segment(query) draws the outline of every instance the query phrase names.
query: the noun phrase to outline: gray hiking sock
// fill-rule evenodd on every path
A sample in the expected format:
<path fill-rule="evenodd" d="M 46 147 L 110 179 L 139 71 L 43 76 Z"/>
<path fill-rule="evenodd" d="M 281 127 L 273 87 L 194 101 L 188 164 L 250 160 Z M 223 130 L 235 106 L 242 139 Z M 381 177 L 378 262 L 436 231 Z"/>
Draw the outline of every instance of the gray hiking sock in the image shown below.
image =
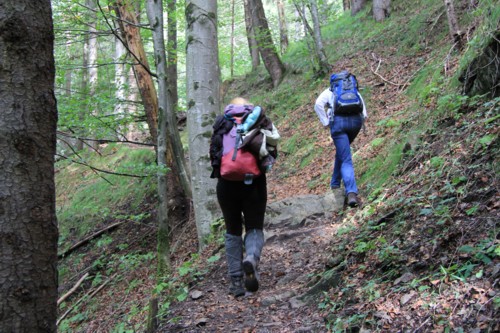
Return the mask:
<path fill-rule="evenodd" d="M 259 275 L 257 271 L 262 249 L 264 244 L 264 237 L 262 229 L 250 229 L 245 236 L 245 246 L 246 256 L 243 262 L 243 270 L 245 274 L 245 287 L 248 291 L 252 292 L 256 292 L 259 288 Z"/>
<path fill-rule="evenodd" d="M 234 277 L 239 277 L 243 276 L 242 264 L 243 250 L 243 241 L 241 236 L 237 236 L 229 234 L 225 234 L 225 238 L 226 256 L 229 276 Z"/>
<path fill-rule="evenodd" d="M 249 229 L 245 236 L 245 250 L 247 258 L 251 256 L 258 262 L 261 256 L 261 252 L 264 245 L 264 235 L 262 229 Z"/>

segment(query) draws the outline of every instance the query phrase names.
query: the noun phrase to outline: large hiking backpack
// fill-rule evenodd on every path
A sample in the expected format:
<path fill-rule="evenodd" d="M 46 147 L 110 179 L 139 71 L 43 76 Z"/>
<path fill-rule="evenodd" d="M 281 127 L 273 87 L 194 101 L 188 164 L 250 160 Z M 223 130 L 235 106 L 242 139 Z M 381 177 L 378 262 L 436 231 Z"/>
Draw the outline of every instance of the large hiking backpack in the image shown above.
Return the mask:
<path fill-rule="evenodd" d="M 339 73 L 332 74 L 330 78 L 330 89 L 333 93 L 334 113 L 337 115 L 350 115 L 363 113 L 363 104 L 360 96 L 358 92 L 358 83 L 355 76 L 347 71 L 343 71 Z"/>
<path fill-rule="evenodd" d="M 233 181 L 243 181 L 247 184 L 251 184 L 253 179 L 261 175 L 262 172 L 259 167 L 259 163 L 257 157 L 251 152 L 244 147 L 240 147 L 243 141 L 243 135 L 255 122 L 260 114 L 259 106 L 253 109 L 236 106 L 234 109 L 226 110 L 225 115 L 226 121 L 232 121 L 234 124 L 231 130 L 227 133 L 223 135 L 222 142 L 223 149 L 220 170 L 221 178 Z"/>

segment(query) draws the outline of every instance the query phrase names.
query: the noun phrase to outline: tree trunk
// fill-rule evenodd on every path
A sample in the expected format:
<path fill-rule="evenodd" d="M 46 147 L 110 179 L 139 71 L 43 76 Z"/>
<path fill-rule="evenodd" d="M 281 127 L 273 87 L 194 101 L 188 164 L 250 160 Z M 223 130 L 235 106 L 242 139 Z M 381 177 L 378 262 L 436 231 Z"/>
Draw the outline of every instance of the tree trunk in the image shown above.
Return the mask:
<path fill-rule="evenodd" d="M 352 0 L 351 3 L 351 15 L 353 16 L 355 15 L 363 9 L 366 3 L 366 0 Z"/>
<path fill-rule="evenodd" d="M 90 21 L 88 25 L 89 29 L 88 60 L 88 68 L 89 90 L 89 101 L 90 99 L 88 114 L 93 116 L 97 118 L 98 116 L 97 105 L 96 100 L 96 93 L 98 81 L 97 52 L 98 45 L 97 44 L 97 19 L 95 9 L 96 8 L 95 1 L 91 0 L 86 0 L 86 5 L 90 12 Z M 99 147 L 99 144 L 97 140 L 93 140 L 92 143 L 92 147 L 97 151 Z M 97 133 L 92 133 L 93 139 L 97 139 Z"/>
<path fill-rule="evenodd" d="M 127 77 L 128 87 L 129 85 L 128 94 L 128 101 L 130 101 L 127 107 L 127 115 L 133 119 L 137 117 L 138 113 L 138 108 L 137 106 L 139 102 L 139 96 L 137 83 L 134 72 L 133 68 L 131 67 L 128 72 Z M 142 131 L 140 131 L 135 121 L 128 124 L 126 136 L 127 140 L 134 141 L 143 141 L 146 140 L 140 137 L 145 135 Z"/>
<path fill-rule="evenodd" d="M 350 10 L 351 8 L 351 0 L 343 0 L 343 10 L 346 11 Z"/>
<path fill-rule="evenodd" d="M 0 48 L 2 52 L 0 62 L 0 179 L 0 332 L 56 332 L 57 300 L 57 249 L 58 235 L 55 204 L 54 155 L 56 151 L 56 135 L 57 113 L 54 89 L 55 68 L 53 54 L 54 35 L 52 20 L 51 4 L 49 0 L 3 0 L 0 6 Z"/>
<path fill-rule="evenodd" d="M 115 38 L 115 53 L 114 57 L 115 65 L 115 98 L 116 100 L 114 109 L 114 113 L 118 121 L 124 118 L 126 113 L 126 108 L 124 103 L 126 99 L 126 91 L 127 79 L 126 68 L 125 64 L 124 59 L 126 55 L 126 50 L 122 42 L 117 38 Z M 117 136 L 120 141 L 123 134 L 127 130 L 121 126 L 118 127 Z"/>
<path fill-rule="evenodd" d="M 295 32 L 295 40 L 300 40 L 301 37 L 305 35 L 305 30 L 303 27 L 303 23 L 301 17 L 301 13 L 300 9 L 297 4 L 296 5 L 294 1 L 295 7 Z M 301 23 L 302 21 L 302 25 Z"/>
<path fill-rule="evenodd" d="M 373 8 L 372 6 L 373 15 L 376 21 L 379 22 L 383 21 L 385 18 L 389 17 L 390 11 L 390 0 L 373 0 Z"/>
<path fill-rule="evenodd" d="M 454 43 L 456 43 L 458 48 L 462 48 L 462 40 L 463 32 L 461 32 L 459 26 L 456 14 L 454 5 L 453 0 L 444 0 L 448 21 L 450 33 L 450 35 Z"/>
<path fill-rule="evenodd" d="M 284 6 L 283 0 L 277 0 L 278 14 L 279 19 L 280 39 L 280 43 L 281 49 L 280 47 L 281 55 L 285 53 L 288 47 L 289 42 L 288 39 L 288 33 L 287 24 Z"/>
<path fill-rule="evenodd" d="M 170 249 L 168 236 L 170 228 L 168 223 L 169 199 L 177 200 L 179 205 L 186 206 L 186 197 L 190 196 L 190 187 L 181 140 L 179 135 L 172 97 L 167 79 L 167 64 L 163 31 L 163 7 L 162 0 L 147 0 L 147 14 L 153 33 L 154 57 L 156 64 L 158 80 L 159 94 L 158 152 L 158 166 L 163 167 L 158 173 L 158 186 L 159 202 L 158 223 L 159 227 L 158 240 L 159 274 L 164 275 L 170 270 Z M 166 167 L 172 168 L 171 172 L 165 172 Z"/>
<path fill-rule="evenodd" d="M 115 8 L 116 14 L 120 18 L 119 23 L 122 30 L 124 32 L 128 48 L 134 59 L 134 63 L 133 67 L 140 94 L 144 105 L 147 121 L 152 142 L 157 143 L 158 101 L 156 93 L 156 89 L 152 80 L 152 76 L 138 27 L 138 22 L 134 9 L 128 1 L 124 0 L 117 0 Z"/>
<path fill-rule="evenodd" d="M 187 123 L 189 135 L 189 146 L 193 200 L 200 250 L 204 245 L 205 237 L 210 234 L 210 224 L 220 215 L 215 194 L 215 180 L 210 178 L 209 143 L 212 131 L 212 126 L 216 115 L 220 113 L 220 72 L 218 60 L 217 21 L 217 0 L 186 0 L 186 20 L 187 24 L 186 35 L 187 46 L 186 65 L 187 87 Z"/>
<path fill-rule="evenodd" d="M 170 252 L 168 212 L 168 177 L 166 169 L 168 165 L 167 158 L 167 129 L 169 118 L 167 117 L 168 109 L 171 105 L 171 98 L 169 95 L 166 77 L 166 66 L 165 51 L 163 33 L 163 13 L 162 0 L 147 0 L 147 13 L 149 22 L 153 32 L 154 56 L 156 64 L 158 78 L 159 96 L 159 124 L 158 122 L 157 163 L 161 168 L 158 172 L 157 178 L 158 182 L 158 193 L 159 199 L 158 206 L 158 273 L 159 277 L 166 276 L 170 270 Z"/>
<path fill-rule="evenodd" d="M 169 89 L 172 99 L 172 103 L 174 107 L 174 114 L 176 114 L 178 110 L 178 87 L 177 80 L 178 76 L 177 71 L 178 67 L 177 56 L 177 17 L 176 10 L 177 0 L 167 0 L 167 20 L 168 18 L 167 27 L 168 40 L 167 43 L 167 80 Z"/>
<path fill-rule="evenodd" d="M 317 54 L 314 43 L 311 46 L 310 40 L 306 36 L 314 36 L 314 32 L 312 28 L 309 24 L 306 17 L 305 6 L 302 2 L 294 1 L 294 5 L 296 10 L 297 15 L 298 15 L 303 27 L 306 44 L 309 51 L 308 53 L 311 57 L 311 64 L 314 68 L 318 63 L 317 58 Z"/>
<path fill-rule="evenodd" d="M 72 93 L 72 87 L 73 83 L 72 76 L 73 71 L 72 68 L 67 68 L 64 74 L 64 95 L 69 103 L 71 103 Z M 58 140 L 57 144 L 57 148 L 58 152 L 62 150 L 61 154 L 66 154 L 66 148 L 69 151 L 75 150 L 75 143 L 80 140 L 75 138 L 67 141 Z M 71 53 L 71 45 L 73 42 L 70 35 L 67 33 L 66 40 L 66 51 L 69 56 Z M 71 57 L 69 58 L 72 60 L 75 58 Z"/>
<path fill-rule="evenodd" d="M 258 46 L 257 42 L 255 38 L 255 34 L 254 27 L 252 21 L 252 13 L 250 5 L 250 0 L 244 0 L 244 4 L 245 20 L 248 43 L 252 62 L 252 71 L 256 71 L 260 63 L 260 58 Z"/>
<path fill-rule="evenodd" d="M 327 74 L 330 70 L 330 65 L 329 65 L 323 45 L 321 33 L 321 29 L 319 20 L 318 15 L 318 9 L 316 0 L 310 0 L 310 10 L 313 23 L 313 37 L 315 45 L 316 56 L 319 68 L 316 72 L 317 77 L 322 77 Z"/>
<path fill-rule="evenodd" d="M 235 0 L 231 0 L 231 22 L 230 47 L 230 77 L 232 78 L 234 75 L 234 56 L 235 38 L 234 34 L 235 28 Z"/>
<path fill-rule="evenodd" d="M 87 33 L 83 38 L 82 61 L 81 79 L 80 86 L 81 96 L 83 96 L 80 101 L 82 105 L 86 105 L 85 97 L 88 92 L 88 54 L 89 46 L 88 48 L 89 41 L 89 37 Z M 85 137 L 84 128 L 82 127 L 78 127 L 72 130 L 76 132 L 75 135 L 76 139 L 75 148 L 78 152 L 79 151 L 83 150 L 84 143 L 81 137 Z M 78 118 L 83 125 L 85 117 L 86 110 L 82 107 L 78 112 Z"/>
<path fill-rule="evenodd" d="M 178 97 L 177 70 L 177 23 L 176 10 L 177 0 L 167 0 L 168 21 L 167 28 L 168 37 L 167 48 L 166 73 L 166 91 L 168 91 L 169 102 L 166 110 L 168 119 L 167 126 L 167 131 L 168 141 L 172 143 L 172 153 L 178 172 L 176 172 L 178 180 L 174 184 L 177 188 L 177 183 L 182 186 L 183 193 L 173 194 L 175 199 L 180 194 L 183 196 L 182 201 L 192 198 L 192 193 L 189 172 L 185 157 L 183 148 L 177 124 Z"/>
<path fill-rule="evenodd" d="M 276 51 L 269 28 L 261 0 L 250 0 L 249 2 L 251 10 L 252 23 L 254 28 L 256 40 L 258 44 L 259 52 L 263 60 L 263 62 L 267 70 L 271 77 L 274 87 L 277 87 L 281 82 L 285 72 L 285 68 Z"/>

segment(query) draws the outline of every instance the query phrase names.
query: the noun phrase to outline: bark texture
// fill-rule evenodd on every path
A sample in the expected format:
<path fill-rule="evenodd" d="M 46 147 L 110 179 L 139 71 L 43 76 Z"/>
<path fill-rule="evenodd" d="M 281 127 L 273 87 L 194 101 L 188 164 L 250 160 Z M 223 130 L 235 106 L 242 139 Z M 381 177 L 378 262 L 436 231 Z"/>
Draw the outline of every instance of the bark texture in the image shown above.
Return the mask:
<path fill-rule="evenodd" d="M 255 71 L 260 64 L 260 56 L 257 42 L 255 38 L 255 33 L 253 24 L 252 19 L 252 13 L 250 5 L 250 0 L 244 0 L 245 23 L 250 54 L 252 61 L 252 70 Z"/>
<path fill-rule="evenodd" d="M 144 107 L 150 134 L 151 134 L 152 142 L 157 143 L 158 102 L 156 91 L 141 37 L 139 31 L 137 18 L 135 14 L 135 10 L 128 0 L 117 0 L 115 3 L 115 11 L 120 19 L 119 22 L 121 29 L 124 33 L 128 48 L 132 55 L 134 64 L 133 68 Z"/>
<path fill-rule="evenodd" d="M 54 38 L 50 0 L 2 0 L 0 8 L 0 211 L 0 332 L 56 332 L 57 298 L 57 242 L 58 234 L 55 207 L 54 160 L 56 141 L 57 112 L 54 91 L 54 81 L 55 71 L 53 53 Z"/>
<path fill-rule="evenodd" d="M 277 0 L 278 15 L 279 19 L 280 38 L 281 54 L 285 53 L 288 47 L 289 42 L 288 39 L 288 33 L 287 22 L 285 12 L 284 1 L 282 0 Z"/>
<path fill-rule="evenodd" d="M 271 77 L 274 87 L 277 87 L 281 82 L 284 76 L 285 68 L 277 52 L 274 44 L 272 38 L 261 0 L 250 0 L 249 2 L 251 11 L 252 23 L 254 28 L 255 36 L 258 44 L 259 52 L 263 60 L 263 62 L 267 70 Z"/>
<path fill-rule="evenodd" d="M 444 1 L 448 20 L 450 35 L 453 41 L 453 42 L 457 44 L 458 48 L 462 48 L 462 40 L 463 32 L 460 30 L 453 0 L 446 0 Z"/>
<path fill-rule="evenodd" d="M 166 173 L 161 171 L 158 174 L 158 190 L 159 198 L 158 221 L 158 242 L 159 274 L 167 273 L 170 268 L 170 249 L 168 236 L 169 226 L 169 196 L 173 203 L 178 200 L 175 204 L 185 206 L 184 202 L 190 195 L 190 187 L 182 145 L 177 127 L 172 96 L 167 78 L 167 63 L 163 30 L 163 5 L 162 0 L 147 0 L 147 14 L 153 33 L 154 57 L 156 64 L 158 79 L 159 94 L 158 98 L 159 104 L 158 139 L 157 143 L 158 151 L 158 165 L 171 168 L 171 172 Z"/>
<path fill-rule="evenodd" d="M 389 0 L 373 0 L 373 6 L 372 8 L 374 19 L 379 22 L 385 20 L 390 14 L 390 5 L 391 1 Z"/>
<path fill-rule="evenodd" d="M 363 9 L 366 3 L 366 0 L 352 0 L 351 3 L 351 15 L 353 16 Z"/>
<path fill-rule="evenodd" d="M 322 40 L 320 23 L 318 15 L 318 8 L 316 0 L 310 0 L 310 10 L 313 23 L 313 37 L 315 45 L 315 49 L 318 66 L 319 67 L 316 72 L 319 77 L 322 77 L 330 71 L 330 66 L 327 59 L 325 50 L 324 49 Z"/>
<path fill-rule="evenodd" d="M 218 60 L 217 23 L 217 0 L 187 0 L 186 5 L 186 17 L 187 27 L 186 31 L 187 51 L 186 67 L 187 81 L 187 124 L 189 135 L 189 153 L 191 169 L 191 179 L 194 209 L 200 248 L 204 246 L 205 237 L 210 234 L 210 225 L 220 213 L 218 207 L 215 191 L 216 180 L 210 178 L 211 168 L 209 156 L 209 142 L 211 135 L 213 122 L 216 116 L 220 111 L 220 72 Z"/>
<path fill-rule="evenodd" d="M 346 11 L 350 10 L 351 8 L 351 0 L 343 0 L 343 10 Z"/>

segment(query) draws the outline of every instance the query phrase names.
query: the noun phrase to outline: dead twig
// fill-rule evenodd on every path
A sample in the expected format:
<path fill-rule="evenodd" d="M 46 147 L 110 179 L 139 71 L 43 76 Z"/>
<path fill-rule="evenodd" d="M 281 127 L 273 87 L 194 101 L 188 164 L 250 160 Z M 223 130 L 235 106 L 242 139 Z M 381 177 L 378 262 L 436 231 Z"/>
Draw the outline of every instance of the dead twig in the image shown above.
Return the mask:
<path fill-rule="evenodd" d="M 81 284 L 89 275 L 88 271 L 87 273 L 84 274 L 70 290 L 64 295 L 60 298 L 58 299 L 57 304 L 58 306 L 71 295 L 76 291 Z"/>
<path fill-rule="evenodd" d="M 400 87 L 401 85 L 401 84 L 393 82 L 387 79 L 377 72 L 381 64 L 382 60 L 383 59 L 377 59 L 376 55 L 373 52 L 372 54 L 372 58 L 373 56 L 374 60 L 378 60 L 377 68 L 374 71 L 372 64 L 370 64 L 370 66 L 372 73 L 376 75 L 383 80 L 383 81 L 395 86 Z"/>
<path fill-rule="evenodd" d="M 74 304 L 57 320 L 56 325 L 57 326 L 59 325 L 61 321 L 81 303 L 81 302 L 87 298 L 90 299 L 93 297 L 100 291 L 112 280 L 117 276 L 116 272 L 114 275 L 107 280 L 96 289 L 94 291 L 90 290 Z"/>
<path fill-rule="evenodd" d="M 76 249 L 87 243 L 91 240 L 110 230 L 115 228 L 122 224 L 126 223 L 126 221 L 121 221 L 108 226 L 103 229 L 100 230 L 93 234 L 78 242 L 62 253 L 57 255 L 59 259 L 60 259 L 64 257 Z"/>

